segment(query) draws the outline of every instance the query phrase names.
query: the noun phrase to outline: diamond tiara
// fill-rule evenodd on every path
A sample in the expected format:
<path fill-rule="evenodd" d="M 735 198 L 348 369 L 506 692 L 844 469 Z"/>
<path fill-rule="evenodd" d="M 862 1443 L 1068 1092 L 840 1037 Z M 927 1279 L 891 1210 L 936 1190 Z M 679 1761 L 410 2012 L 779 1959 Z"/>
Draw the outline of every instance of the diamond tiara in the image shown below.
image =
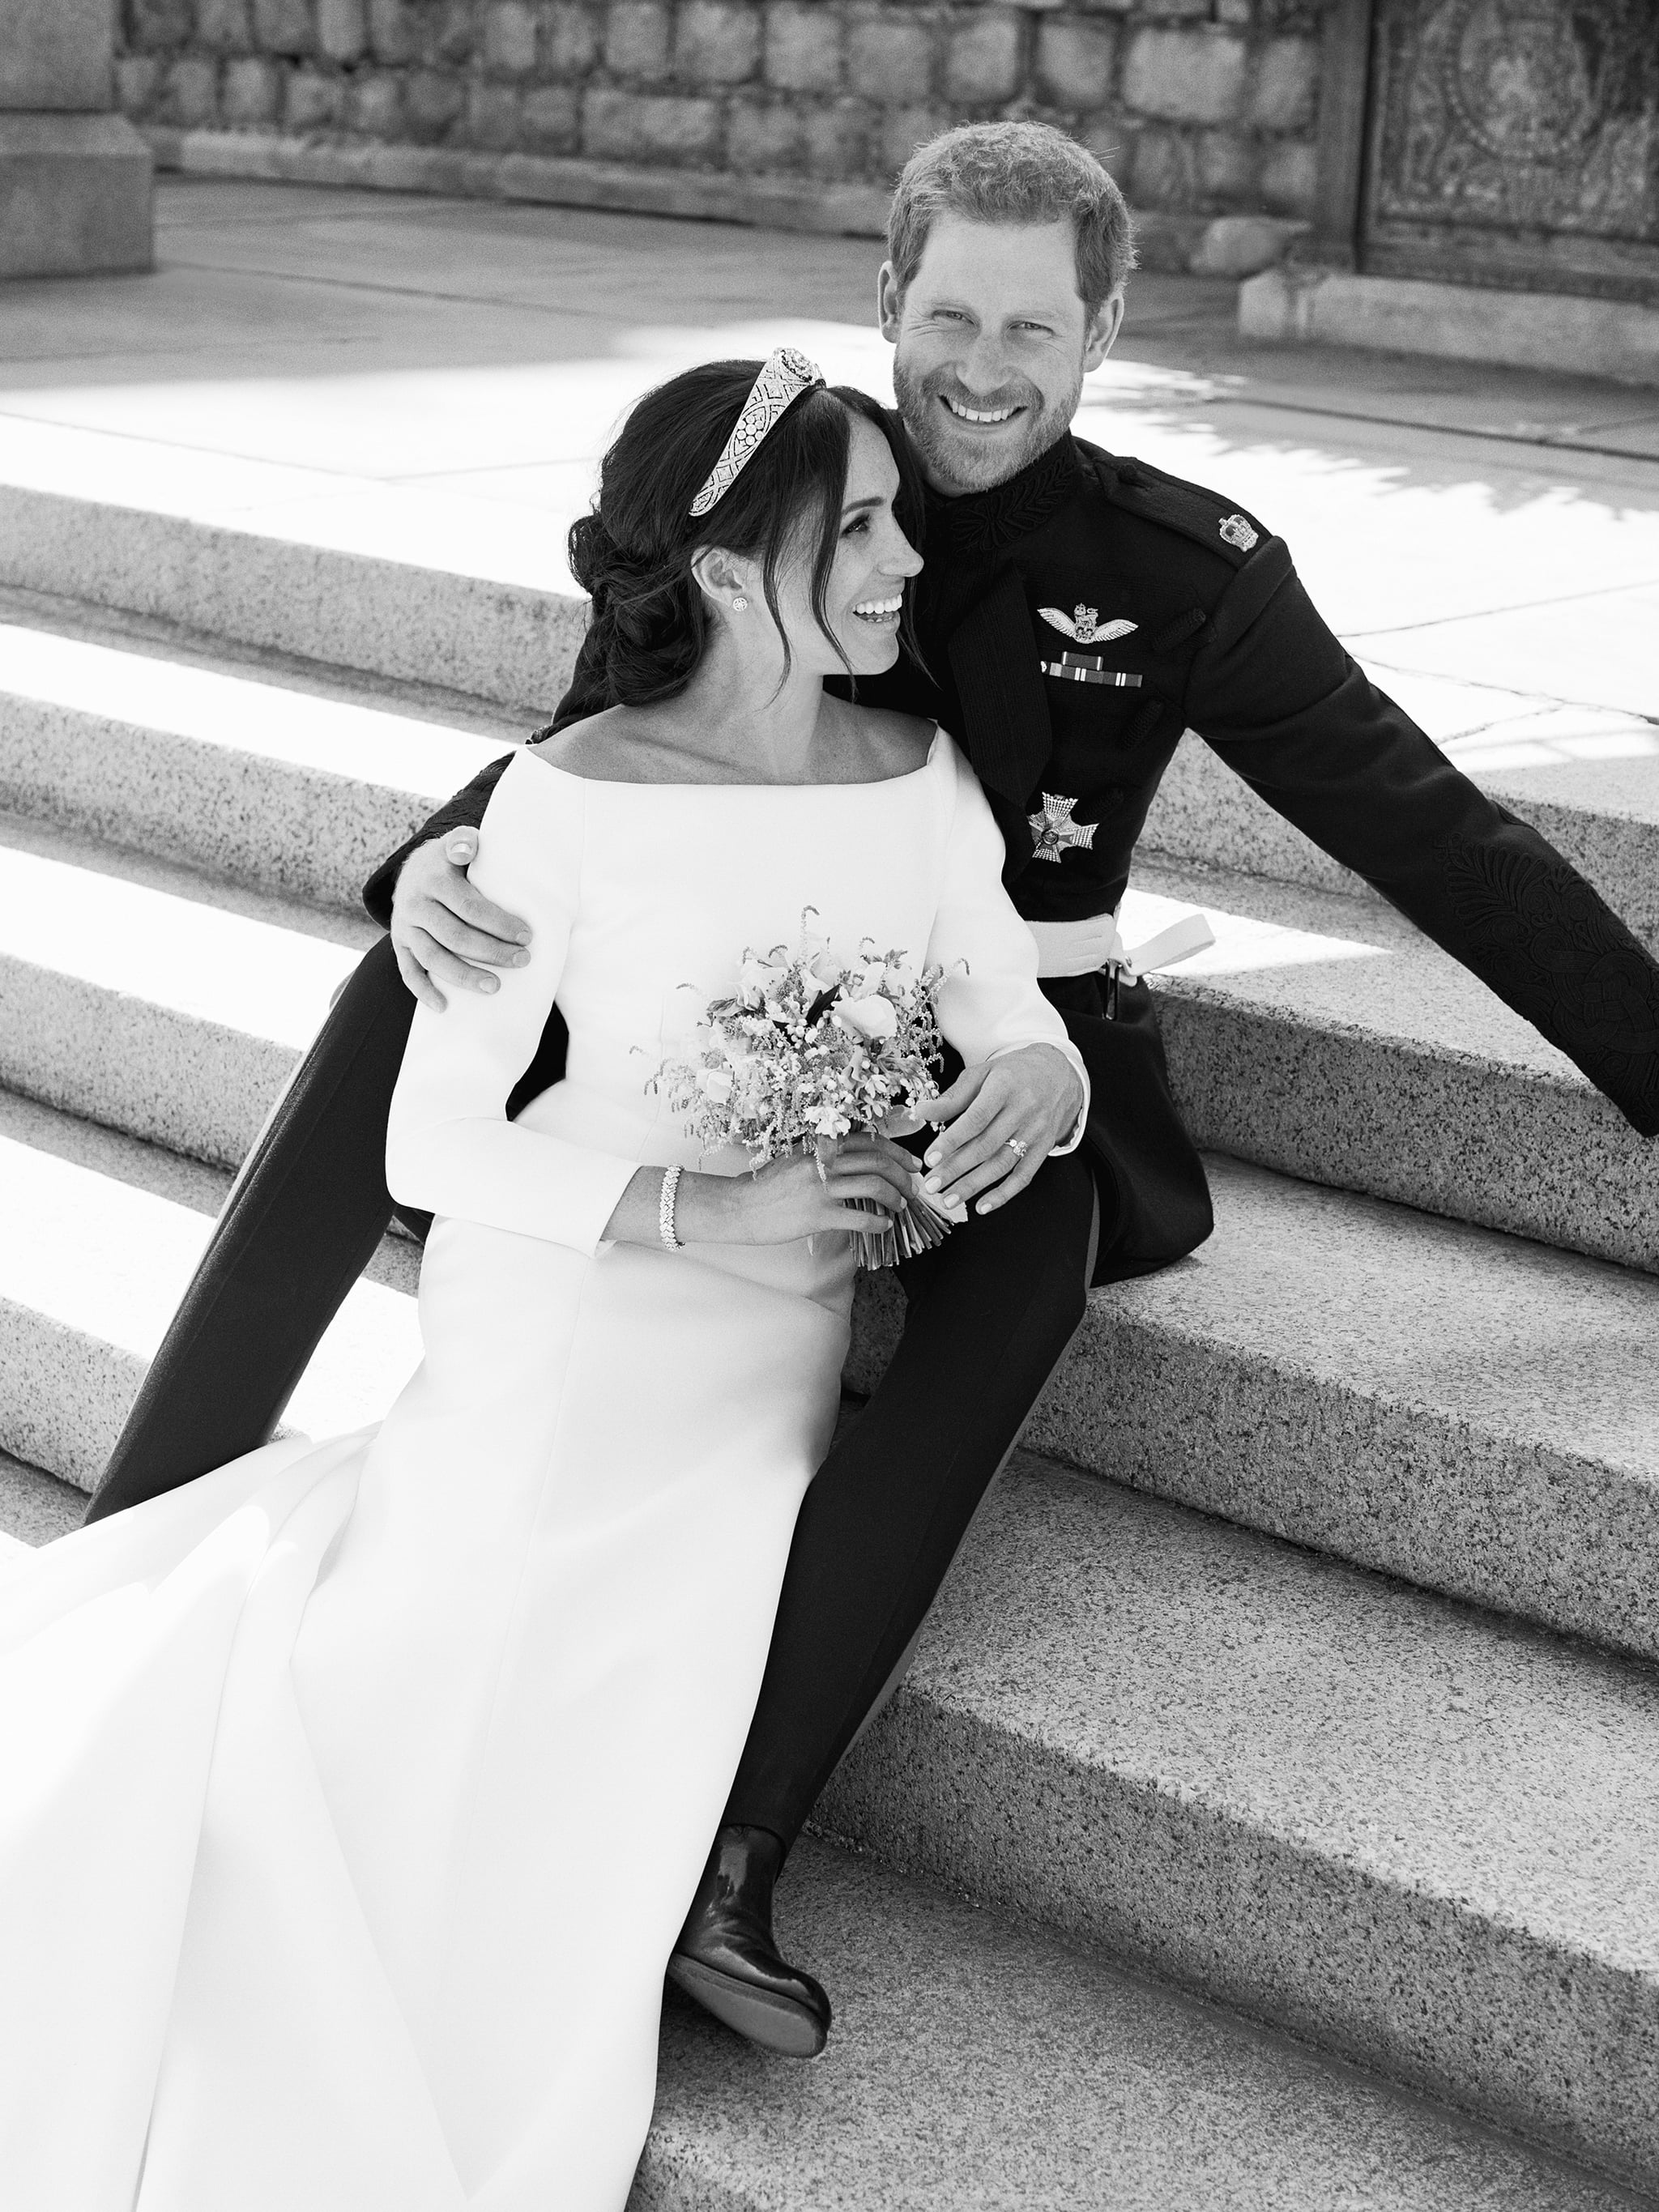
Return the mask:
<path fill-rule="evenodd" d="M 782 348 L 774 350 L 764 362 L 717 462 L 688 511 L 693 518 L 707 514 L 729 490 L 738 475 L 794 400 L 805 392 L 824 385 L 825 380 L 816 364 L 796 349 Z"/>

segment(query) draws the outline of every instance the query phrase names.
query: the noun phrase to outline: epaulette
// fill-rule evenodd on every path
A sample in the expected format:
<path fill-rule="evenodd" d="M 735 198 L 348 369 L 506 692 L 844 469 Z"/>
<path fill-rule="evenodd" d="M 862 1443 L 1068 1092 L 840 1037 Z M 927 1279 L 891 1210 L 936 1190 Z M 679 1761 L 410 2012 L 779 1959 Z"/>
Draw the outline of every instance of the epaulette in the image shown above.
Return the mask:
<path fill-rule="evenodd" d="M 1210 489 L 1172 476 L 1141 460 L 1117 457 L 1079 441 L 1096 470 L 1103 493 L 1112 503 L 1145 520 L 1174 531 L 1216 554 L 1233 568 L 1240 568 L 1273 534 L 1260 520 Z"/>

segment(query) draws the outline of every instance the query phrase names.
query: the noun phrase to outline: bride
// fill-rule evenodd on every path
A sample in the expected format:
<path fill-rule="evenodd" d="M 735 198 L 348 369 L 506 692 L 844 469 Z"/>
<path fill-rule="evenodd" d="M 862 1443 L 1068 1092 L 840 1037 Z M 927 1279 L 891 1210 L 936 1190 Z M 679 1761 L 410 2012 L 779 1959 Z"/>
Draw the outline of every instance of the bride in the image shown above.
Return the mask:
<path fill-rule="evenodd" d="M 1036 983 L 1033 942 L 1000 887 L 1000 842 L 977 783 L 945 734 L 825 695 L 823 676 L 892 664 L 905 582 L 921 566 L 895 512 L 902 474 L 882 410 L 788 355 L 690 371 L 641 401 L 605 460 L 598 509 L 572 532 L 617 704 L 515 757 L 489 803 L 474 876 L 534 933 L 500 990 L 416 1013 L 393 1104 L 386 1161 L 393 1194 L 436 1214 L 420 1282 L 424 1362 L 379 1429 L 319 1444 L 287 1439 L 26 1558 L 0 1586 L 0 2161 L 9 2203 L 64 2212 L 622 2212 L 652 2114 L 662 1975 L 716 1827 L 757 1692 L 794 1519 L 834 1423 L 850 1310 L 852 1200 L 896 1206 L 913 1163 L 883 1138 L 848 1139 L 826 1174 L 796 1157 L 749 1176 L 741 1153 L 700 1158 L 649 1079 L 750 948 L 795 941 L 806 905 L 838 949 L 875 939 L 946 967 L 940 1025 L 965 1060 L 1042 1049 L 1077 1057 Z M 571 1032 L 567 1075 L 509 1122 L 504 1109 L 556 999 Z"/>

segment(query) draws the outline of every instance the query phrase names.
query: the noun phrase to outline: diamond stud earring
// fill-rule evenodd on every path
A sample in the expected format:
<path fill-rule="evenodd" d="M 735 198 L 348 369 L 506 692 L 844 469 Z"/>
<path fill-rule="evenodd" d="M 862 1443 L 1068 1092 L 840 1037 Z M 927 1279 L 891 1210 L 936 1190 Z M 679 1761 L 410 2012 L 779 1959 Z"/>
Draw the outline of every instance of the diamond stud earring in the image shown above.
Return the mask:
<path fill-rule="evenodd" d="M 739 613 L 747 611 L 749 601 L 744 595 L 737 595 L 732 602 L 732 611 Z"/>

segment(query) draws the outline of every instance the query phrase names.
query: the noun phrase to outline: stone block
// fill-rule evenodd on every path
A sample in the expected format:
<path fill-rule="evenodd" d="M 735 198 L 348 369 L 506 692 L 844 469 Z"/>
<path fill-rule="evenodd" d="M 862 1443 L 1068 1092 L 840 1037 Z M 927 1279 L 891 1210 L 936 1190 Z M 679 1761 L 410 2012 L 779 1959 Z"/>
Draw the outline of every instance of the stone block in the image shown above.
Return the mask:
<path fill-rule="evenodd" d="M 198 57 L 181 57 L 172 61 L 167 67 L 158 111 L 162 120 L 186 128 L 204 126 L 217 119 L 218 66 L 214 61 Z"/>
<path fill-rule="evenodd" d="M 0 34 L 0 109 L 35 112 L 100 111 L 107 109 L 112 98 L 113 0 L 6 0 Z"/>
<path fill-rule="evenodd" d="M 1130 39 L 1124 69 L 1122 96 L 1128 107 L 1147 116 L 1172 121 L 1215 125 L 1236 120 L 1244 102 L 1247 51 L 1244 42 L 1231 33 L 1205 28 L 1164 30 L 1148 27 L 1137 30 Z"/>
<path fill-rule="evenodd" d="M 368 15 L 363 0 L 317 0 L 317 38 L 321 52 L 331 60 L 348 66 L 358 63 L 369 49 L 370 37 Z"/>
<path fill-rule="evenodd" d="M 152 265 L 152 158 L 148 147 L 129 120 L 114 114 L 0 113 L 0 278 L 80 274 L 147 269 Z"/>
<path fill-rule="evenodd" d="M 276 63 L 266 58 L 249 57 L 233 59 L 225 64 L 221 85 L 220 112 L 222 119 L 231 125 L 255 125 L 274 122 L 281 107 L 283 72 Z"/>
<path fill-rule="evenodd" d="M 1038 20 L 1034 70 L 1038 97 L 1052 106 L 1073 112 L 1099 110 L 1111 95 L 1119 32 L 1112 23 L 1049 17 Z"/>
<path fill-rule="evenodd" d="M 1311 131 L 1316 115 L 1319 72 L 1319 46 L 1310 38 L 1275 38 L 1257 51 L 1248 118 L 1260 129 L 1285 133 L 1304 133 Z"/>
<path fill-rule="evenodd" d="M 611 88 L 592 88 L 583 99 L 582 149 L 592 156 L 618 161 L 653 160 L 669 163 L 714 162 L 719 155 L 721 133 L 720 109 L 717 101 L 706 98 L 656 96 L 631 93 Z"/>
<path fill-rule="evenodd" d="M 130 0 L 126 27 L 126 41 L 132 52 L 173 52 L 189 43 L 193 27 L 189 0 Z M 17 104 L 9 98 L 7 106 Z"/>
<path fill-rule="evenodd" d="M 978 108 L 1000 105 L 1013 98 L 1024 76 L 1024 25 L 1020 15 L 1012 10 L 988 9 L 959 15 L 950 30 L 945 46 L 944 76 L 945 96 L 954 105 Z"/>
<path fill-rule="evenodd" d="M 520 95 L 516 87 L 475 78 L 467 87 L 466 112 L 463 134 L 466 143 L 489 151 L 503 152 L 511 150 L 518 142 L 520 128 Z"/>
<path fill-rule="evenodd" d="M 1261 198 L 1270 211 L 1288 216 L 1307 218 L 1313 215 L 1316 191 L 1316 149 L 1311 142 L 1284 141 L 1270 148 L 1262 164 L 1261 181 Z"/>
<path fill-rule="evenodd" d="M 829 104 L 814 102 L 804 115 L 805 164 L 812 176 L 836 181 L 861 178 L 870 170 L 874 113 L 866 103 L 849 99 Z"/>
<path fill-rule="evenodd" d="M 418 47 L 416 23 L 409 0 L 368 0 L 369 47 L 376 61 L 393 67 L 412 60 Z"/>
<path fill-rule="evenodd" d="M 1261 150 L 1256 140 L 1238 132 L 1213 131 L 1199 133 L 1195 143 L 1196 173 L 1200 191 L 1207 199 L 1234 206 L 1250 204 L 1257 189 Z"/>
<path fill-rule="evenodd" d="M 603 56 L 607 68 L 623 76 L 651 80 L 667 75 L 672 24 L 669 9 L 659 0 L 616 0 L 606 17 Z"/>
<path fill-rule="evenodd" d="M 453 71 L 424 69 L 410 71 L 404 86 L 404 109 L 407 135 L 423 143 L 442 139 L 460 116 L 466 104 L 466 85 Z"/>
<path fill-rule="evenodd" d="M 1200 198 L 1195 145 L 1184 133 L 1163 126 L 1153 126 L 1140 131 L 1136 143 L 1133 167 L 1132 198 L 1135 205 L 1165 210 L 1182 210 L 1193 207 Z"/>
<path fill-rule="evenodd" d="M 466 0 L 448 0 L 447 3 L 425 27 L 425 58 L 430 63 L 459 66 L 472 60 L 477 43 L 475 16 Z"/>
<path fill-rule="evenodd" d="M 403 78 L 388 71 L 373 70 L 358 73 L 349 81 L 345 113 L 348 128 L 371 138 L 392 139 L 400 136 L 403 126 Z"/>
<path fill-rule="evenodd" d="M 1239 288 L 1239 330 L 1247 337 L 1367 348 L 1489 364 L 1604 377 L 1659 389 L 1659 309 L 1632 301 L 1591 299 L 1281 266 L 1256 276 Z"/>
<path fill-rule="evenodd" d="M 799 169 L 805 158 L 805 141 L 800 112 L 787 102 L 735 100 L 728 112 L 726 132 L 726 167 L 737 172 L 786 173 Z"/>
<path fill-rule="evenodd" d="M 1220 217 L 1210 222 L 1189 264 L 1194 274 L 1243 279 L 1279 264 L 1303 225 L 1257 214 Z"/>
<path fill-rule="evenodd" d="M 927 98 L 933 83 L 933 38 L 931 28 L 924 17 L 892 9 L 879 15 L 854 20 L 849 27 L 848 43 L 848 78 L 851 90 L 883 106 L 911 106 Z"/>
<path fill-rule="evenodd" d="M 254 43 L 250 0 L 196 0 L 196 43 L 213 52 L 226 55 L 246 55 L 252 51 Z"/>
<path fill-rule="evenodd" d="M 1221 23 L 1247 27 L 1252 27 L 1254 20 L 1254 0 L 1216 0 L 1214 20 Z"/>
<path fill-rule="evenodd" d="M 315 26 L 308 0 L 253 0 L 253 18 L 256 45 L 264 52 L 292 57 L 308 56 L 316 51 Z"/>
<path fill-rule="evenodd" d="M 889 112 L 881 120 L 878 151 L 879 164 L 884 173 L 896 173 L 918 148 L 951 126 L 955 118 L 951 112 L 920 105 Z"/>
<path fill-rule="evenodd" d="M 115 93 L 118 109 L 125 114 L 137 118 L 147 115 L 154 105 L 160 88 L 164 67 L 160 57 L 154 55 L 132 55 L 121 57 L 115 64 Z"/>
<path fill-rule="evenodd" d="M 546 11 L 544 21 L 547 66 L 555 78 L 564 81 L 586 76 L 593 67 L 599 53 L 599 27 L 594 14 L 575 0 L 557 0 Z"/>
<path fill-rule="evenodd" d="M 532 9 L 523 0 L 498 0 L 486 10 L 483 23 L 483 58 L 487 68 L 501 76 L 524 76 L 534 73 L 537 62 L 537 19 Z"/>
<path fill-rule="evenodd" d="M 768 9 L 766 17 L 763 73 L 769 82 L 781 88 L 807 93 L 830 93 L 840 87 L 843 31 L 838 10 L 805 0 L 782 0 Z"/>
<path fill-rule="evenodd" d="M 346 81 L 302 66 L 289 74 L 284 88 L 283 125 L 288 131 L 298 134 L 331 130 L 340 123 L 346 99 Z"/>
<path fill-rule="evenodd" d="M 755 73 L 760 53 L 761 19 L 758 10 L 739 0 L 684 0 L 676 15 L 673 67 L 678 78 L 696 85 L 719 86 L 744 82 Z"/>
<path fill-rule="evenodd" d="M 580 142 L 580 100 L 576 88 L 565 83 L 538 86 L 525 94 L 521 106 L 520 143 L 528 150 L 544 155 L 568 155 L 575 152 Z"/>

